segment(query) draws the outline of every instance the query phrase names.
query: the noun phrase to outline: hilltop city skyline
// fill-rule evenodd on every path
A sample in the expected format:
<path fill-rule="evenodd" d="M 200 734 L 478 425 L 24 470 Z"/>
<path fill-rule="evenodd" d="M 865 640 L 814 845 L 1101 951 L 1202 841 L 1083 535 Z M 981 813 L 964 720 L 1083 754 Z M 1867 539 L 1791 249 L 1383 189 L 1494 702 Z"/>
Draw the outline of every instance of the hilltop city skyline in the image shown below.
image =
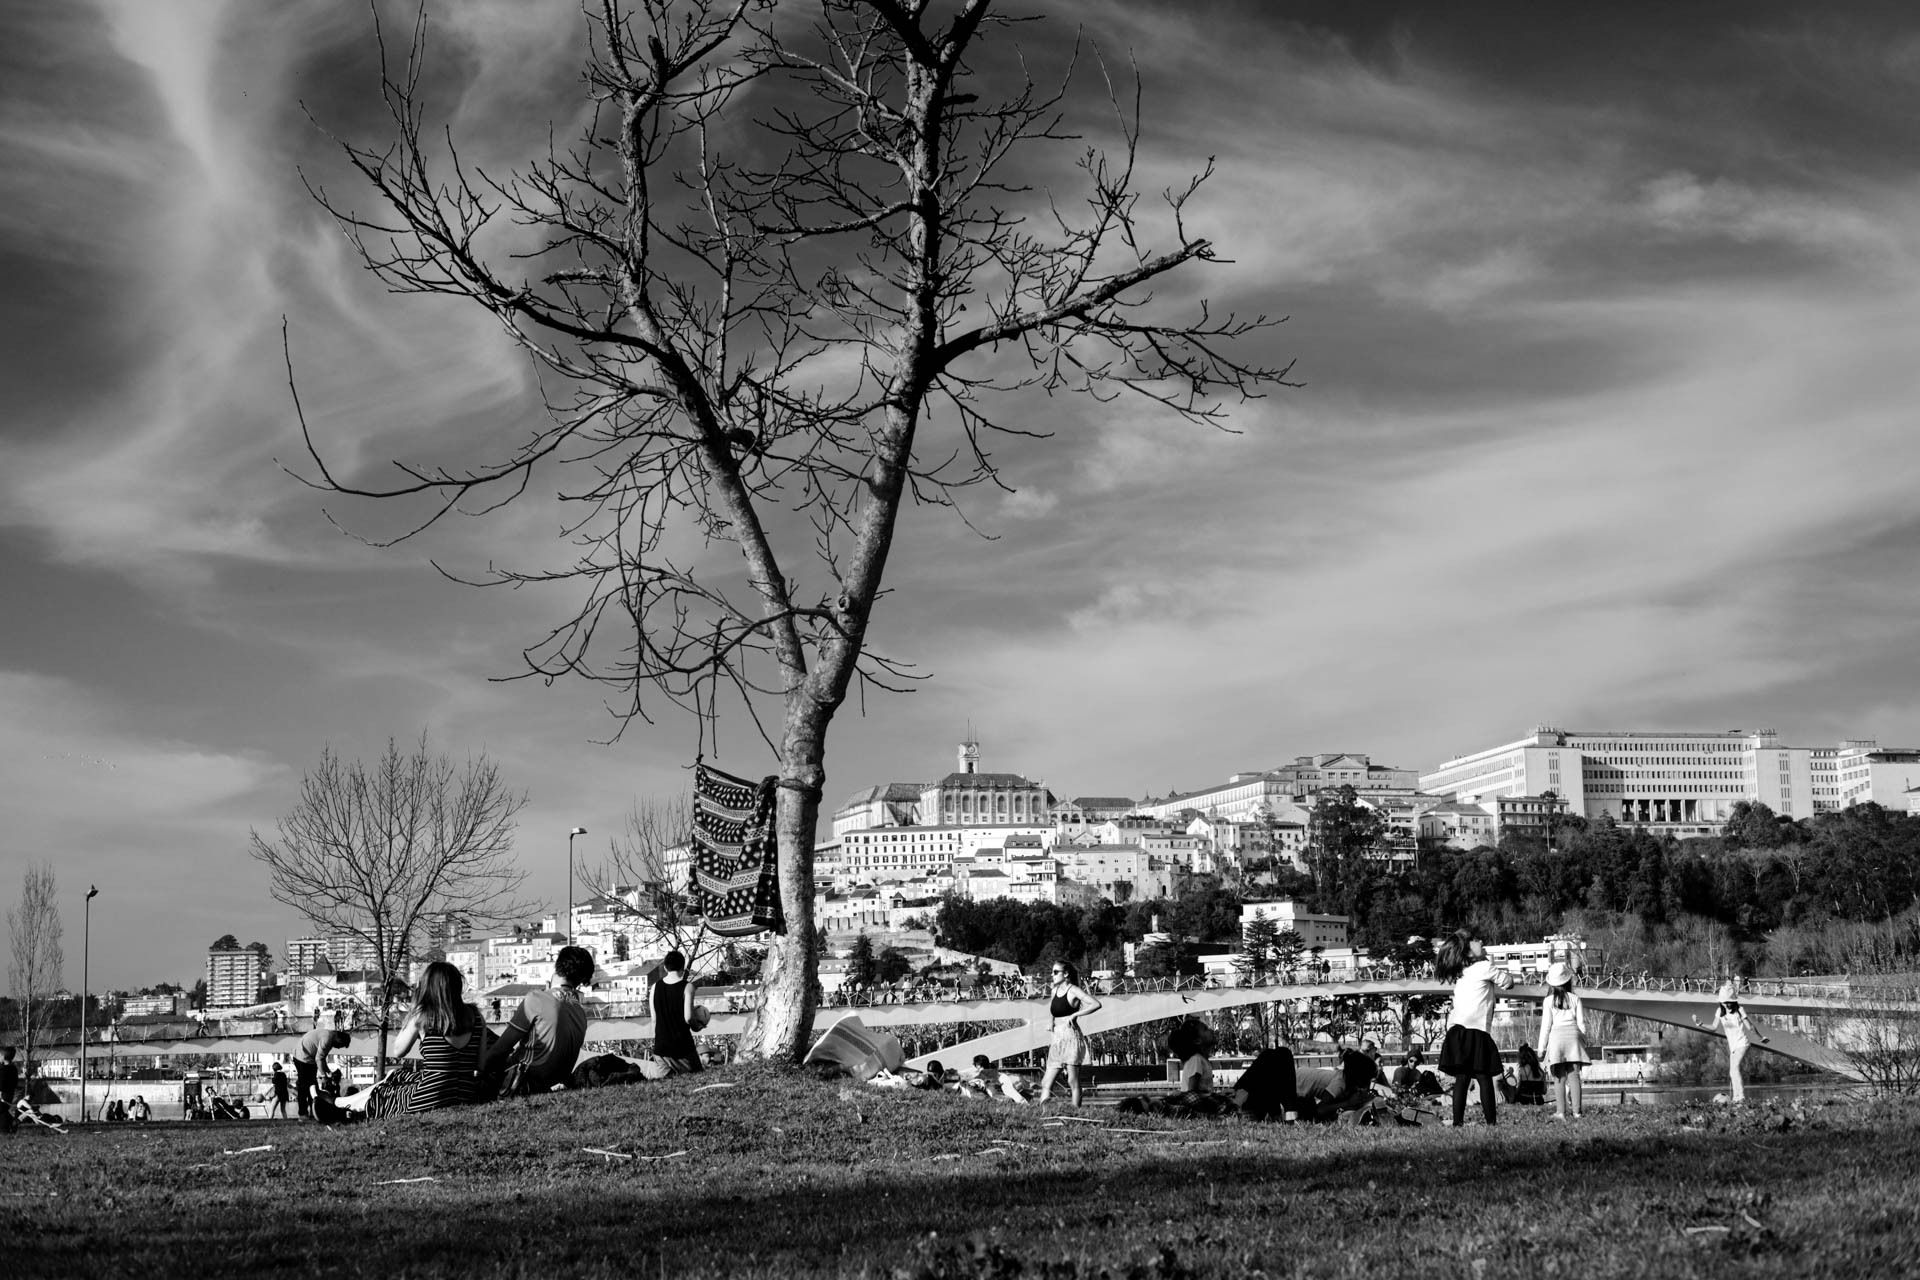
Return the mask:
<path fill-rule="evenodd" d="M 1065 65 L 1074 39 L 1143 75 L 1141 170 L 1153 192 L 1216 160 L 1191 214 L 1225 259 L 1178 287 L 1243 312 L 1289 317 L 1258 342 L 1303 385 L 1233 407 L 1225 432 L 1192 427 L 1131 403 L 1034 396 L 1012 414 L 1048 436 L 997 445 L 1008 484 L 907 513 L 874 642 L 928 677 L 913 693 L 851 701 L 831 734 L 822 820 L 862 786 L 941 776 L 961 738 L 1059 794 L 1166 795 L 1317 752 L 1354 751 L 1414 771 L 1548 723 L 1597 729 L 1775 729 L 1788 744 L 1920 746 L 1911 647 L 1920 580 L 1914 343 L 1920 320 L 1920 21 L 1901 5 L 1652 7 L 1542 13 L 1537 5 L 1275 4 L 1073 3 L 1030 35 L 1034 65 Z M 270 829 L 324 749 L 364 760 L 428 731 L 437 750 L 488 753 L 529 797 L 515 853 L 550 909 L 564 898 L 567 831 L 597 860 L 633 802 L 682 792 L 701 736 L 672 708 L 621 729 L 594 687 L 503 681 L 570 603 L 559 590 L 477 591 L 435 573 L 549 567 L 564 553 L 553 479 L 537 476 L 528 503 L 381 550 L 399 516 L 315 492 L 287 384 L 281 322 L 316 439 L 355 476 L 458 440 L 511 438 L 538 414 L 540 386 L 494 330 L 450 304 L 387 295 L 359 270 L 302 180 L 362 199 L 327 135 L 383 137 L 365 6 L 101 0 L 0 16 L 0 373 L 0 901 L 14 902 L 26 866 L 50 860 L 62 887 L 69 986 L 79 981 L 83 892 L 93 883 L 92 987 L 193 980 L 210 940 L 301 937 L 246 850 L 249 828 Z M 513 162 L 578 111 L 576 0 L 519 0 L 436 7 L 434 99 L 480 163 Z M 763 771 L 771 758 L 736 711 L 706 754 L 740 775 Z M 1113 135 L 1088 61 L 1070 123 L 1095 143 Z"/>

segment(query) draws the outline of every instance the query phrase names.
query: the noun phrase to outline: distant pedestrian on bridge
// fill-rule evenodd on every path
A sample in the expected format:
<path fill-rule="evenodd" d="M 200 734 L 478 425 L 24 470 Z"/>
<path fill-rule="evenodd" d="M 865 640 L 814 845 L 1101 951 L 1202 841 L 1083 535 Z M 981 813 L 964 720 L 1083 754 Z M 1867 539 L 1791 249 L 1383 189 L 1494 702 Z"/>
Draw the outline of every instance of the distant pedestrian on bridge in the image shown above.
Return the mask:
<path fill-rule="evenodd" d="M 1078 971 L 1071 963 L 1063 960 L 1054 964 L 1051 970 L 1052 984 L 1049 1008 L 1052 1027 L 1052 1037 L 1038 1099 L 1043 1103 L 1049 1099 L 1057 1074 L 1064 1068 L 1073 1104 L 1078 1107 L 1083 1099 L 1078 1068 L 1088 1059 L 1087 1041 L 1079 1025 L 1080 1018 L 1102 1008 L 1101 1001 L 1081 986 Z"/>
<path fill-rule="evenodd" d="M 1461 928 L 1439 947 L 1435 963 L 1436 978 L 1454 983 L 1449 1023 L 1438 1064 L 1441 1071 L 1452 1077 L 1452 1125 L 1463 1125 L 1470 1082 L 1478 1085 L 1483 1117 L 1488 1126 L 1496 1122 L 1495 1078 L 1504 1068 L 1490 1029 L 1498 991 L 1512 987 L 1512 976 L 1486 956 L 1482 941 L 1469 930 Z"/>
<path fill-rule="evenodd" d="M 1737 1105 L 1743 1102 L 1745 1097 L 1743 1073 L 1744 1059 L 1755 1035 L 1762 1044 L 1769 1042 L 1769 1038 L 1758 1034 L 1739 1003 L 1735 984 L 1729 980 L 1718 990 L 1719 1001 L 1712 1022 L 1704 1025 L 1724 1036 L 1727 1047 L 1732 1102 Z M 1702 1025 L 1697 1017 L 1691 1019 L 1695 1025 Z"/>

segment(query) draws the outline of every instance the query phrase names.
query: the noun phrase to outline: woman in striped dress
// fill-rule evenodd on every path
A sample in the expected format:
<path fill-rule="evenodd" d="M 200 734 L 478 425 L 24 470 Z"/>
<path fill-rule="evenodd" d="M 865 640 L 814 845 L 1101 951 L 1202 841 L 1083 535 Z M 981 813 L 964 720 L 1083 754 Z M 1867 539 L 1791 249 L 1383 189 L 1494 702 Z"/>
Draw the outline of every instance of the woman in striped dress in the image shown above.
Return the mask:
<path fill-rule="evenodd" d="M 402 1058 L 417 1046 L 420 1056 L 417 1062 L 403 1062 L 371 1089 L 328 1108 L 335 1119 L 378 1118 L 403 1113 L 419 1113 L 477 1101 L 477 1077 L 488 1033 L 478 1009 L 464 1002 L 462 976 L 457 968 L 441 960 L 428 965 L 422 978 L 417 999 L 390 1051 L 394 1058 Z"/>

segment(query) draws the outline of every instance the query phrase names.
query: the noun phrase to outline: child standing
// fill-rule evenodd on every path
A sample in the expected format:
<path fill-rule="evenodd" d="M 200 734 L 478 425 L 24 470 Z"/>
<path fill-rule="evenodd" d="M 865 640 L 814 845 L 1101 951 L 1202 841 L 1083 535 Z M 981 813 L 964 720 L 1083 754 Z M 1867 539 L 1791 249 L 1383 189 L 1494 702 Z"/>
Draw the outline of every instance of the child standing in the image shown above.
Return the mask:
<path fill-rule="evenodd" d="M 1470 930 L 1460 929 L 1440 945 L 1435 962 L 1436 977 L 1455 983 L 1448 1027 L 1439 1062 L 1439 1069 L 1453 1078 L 1451 1124 L 1464 1124 L 1468 1085 L 1477 1083 L 1484 1121 L 1489 1125 L 1496 1123 L 1496 1097 L 1493 1079 L 1503 1071 L 1499 1052 L 1490 1030 L 1498 991 L 1512 986 L 1511 975 L 1487 958 L 1483 944 Z"/>
<path fill-rule="evenodd" d="M 1585 1050 L 1586 1027 L 1583 1002 L 1573 991 L 1573 973 L 1565 962 L 1556 962 L 1548 968 L 1545 981 L 1550 991 L 1544 1002 L 1536 1052 L 1553 1076 L 1555 1088 L 1555 1119 L 1580 1118 L 1582 1105 L 1582 1068 L 1590 1061 Z"/>
<path fill-rule="evenodd" d="M 1732 1102 L 1737 1105 L 1744 1102 L 1743 1060 L 1757 1032 L 1738 1002 L 1735 985 L 1730 981 L 1722 985 L 1718 993 L 1719 1001 L 1709 1028 L 1724 1036 L 1727 1046 Z M 1769 1043 L 1769 1037 L 1758 1035 L 1759 1043 Z M 1701 1025 L 1698 1018 L 1693 1017 L 1694 1025 Z"/>

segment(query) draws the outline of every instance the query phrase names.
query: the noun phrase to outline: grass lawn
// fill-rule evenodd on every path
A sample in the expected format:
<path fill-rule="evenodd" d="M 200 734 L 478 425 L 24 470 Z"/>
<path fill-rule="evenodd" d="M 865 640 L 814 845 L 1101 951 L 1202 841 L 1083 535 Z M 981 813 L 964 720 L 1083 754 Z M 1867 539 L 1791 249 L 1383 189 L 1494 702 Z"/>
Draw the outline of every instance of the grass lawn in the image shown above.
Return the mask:
<path fill-rule="evenodd" d="M 1563 1126 L 1535 1110 L 1503 1109 L 1499 1128 L 1355 1129 L 1171 1120 L 984 1104 L 953 1097 L 890 1093 L 753 1064 L 668 1082 L 557 1096 L 335 1130 L 300 1124 L 124 1126 L 0 1139 L 0 1276 L 534 1276 L 866 1275 L 876 1277 L 1286 1276 L 1443 1277 L 1663 1276 L 1902 1277 L 1920 1274 L 1920 1103 L 1843 1102 L 1751 1110 L 1610 1107 Z M 609 1159 L 586 1147 L 655 1158 Z"/>

